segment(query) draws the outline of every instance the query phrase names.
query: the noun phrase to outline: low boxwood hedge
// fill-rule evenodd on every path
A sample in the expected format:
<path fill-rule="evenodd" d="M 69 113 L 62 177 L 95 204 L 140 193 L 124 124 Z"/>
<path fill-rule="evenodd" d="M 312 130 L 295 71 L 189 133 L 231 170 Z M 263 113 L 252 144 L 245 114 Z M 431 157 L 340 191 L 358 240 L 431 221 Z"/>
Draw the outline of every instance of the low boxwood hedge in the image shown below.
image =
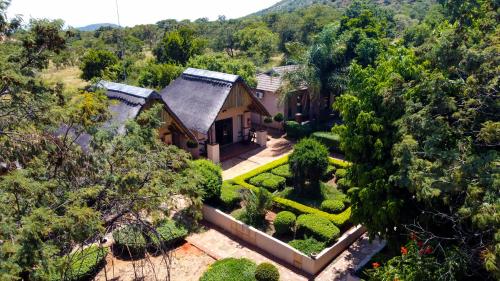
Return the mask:
<path fill-rule="evenodd" d="M 279 271 L 278 270 L 274 265 L 270 263 L 265 262 L 258 265 L 255 272 L 255 279 L 258 281 L 279 281 L 280 277 Z"/>
<path fill-rule="evenodd" d="M 62 272 L 55 273 L 48 278 L 52 281 L 61 280 L 75 281 L 90 280 L 94 276 L 105 263 L 105 259 L 108 253 L 108 249 L 100 247 L 95 244 L 84 249 L 82 249 L 63 257 L 64 264 Z"/>
<path fill-rule="evenodd" d="M 253 261 L 244 258 L 240 259 L 232 258 L 227 258 L 225 259 L 219 260 L 209 266 L 208 270 L 204 272 L 202 276 L 198 281 L 222 281 L 220 280 L 229 281 L 256 281 L 255 277 L 256 265 Z"/>
<path fill-rule="evenodd" d="M 183 240 L 188 234 L 187 229 L 183 226 L 170 219 L 167 219 L 159 223 L 155 233 L 150 233 L 149 238 L 152 250 L 159 251 L 162 247 L 167 248 L 171 246 L 175 245 Z"/>
<path fill-rule="evenodd" d="M 287 137 L 297 139 L 309 136 L 312 132 L 312 127 L 308 124 L 306 124 L 302 125 L 295 121 L 286 121 L 285 124 L 285 130 L 287 134 Z"/>
<path fill-rule="evenodd" d="M 307 237 L 304 239 L 298 239 L 290 241 L 288 244 L 294 248 L 309 256 L 313 254 L 318 254 L 323 250 L 326 248 L 326 243 L 324 242 L 319 241 L 311 237 Z"/>
<path fill-rule="evenodd" d="M 347 174 L 347 170 L 345 169 L 337 169 L 335 173 L 335 175 L 338 181 L 338 179 L 340 179 L 345 178 Z"/>
<path fill-rule="evenodd" d="M 242 187 L 238 185 L 234 184 L 234 182 L 232 181 L 224 181 L 222 185 L 220 198 L 222 204 L 225 209 L 230 210 L 238 206 L 238 205 L 241 201 L 241 196 L 240 191 Z"/>
<path fill-rule="evenodd" d="M 147 245 L 145 236 L 141 227 L 136 225 L 128 225 L 124 227 L 113 232 L 114 246 L 115 253 L 122 257 L 126 258 L 130 258 L 141 257 L 145 254 Z"/>
<path fill-rule="evenodd" d="M 337 214 L 341 212 L 345 209 L 345 205 L 342 201 L 338 200 L 324 200 L 321 204 L 321 210 L 333 214 Z"/>
<path fill-rule="evenodd" d="M 266 172 L 258 175 L 254 177 L 250 178 L 249 183 L 255 186 L 260 186 L 270 191 L 274 191 L 279 190 L 285 187 L 286 181 L 285 177 L 278 176 L 271 173 Z"/>
<path fill-rule="evenodd" d="M 332 222 L 327 219 L 314 214 L 306 214 L 300 215 L 297 219 L 296 225 L 297 231 L 297 235 L 302 236 L 309 236 L 321 241 L 328 243 L 332 242 L 339 237 L 340 231 Z"/>
<path fill-rule="evenodd" d="M 294 229 L 296 220 L 296 215 L 291 212 L 287 211 L 282 211 L 277 214 L 273 222 L 276 234 L 281 235 L 292 233 Z"/>
<path fill-rule="evenodd" d="M 277 167 L 271 170 L 271 172 L 272 174 L 286 178 L 287 180 L 291 180 L 293 177 L 293 175 L 290 169 L 289 164 L 285 164 Z"/>
<path fill-rule="evenodd" d="M 311 137 L 315 139 L 324 145 L 331 151 L 341 152 L 340 151 L 340 136 L 334 133 L 330 132 L 315 132 L 313 133 L 312 133 Z"/>
<path fill-rule="evenodd" d="M 351 165 L 348 161 L 340 160 L 342 159 L 332 158 L 330 156 L 329 161 L 329 163 L 337 168 L 337 169 L 342 168 L 347 168 Z"/>

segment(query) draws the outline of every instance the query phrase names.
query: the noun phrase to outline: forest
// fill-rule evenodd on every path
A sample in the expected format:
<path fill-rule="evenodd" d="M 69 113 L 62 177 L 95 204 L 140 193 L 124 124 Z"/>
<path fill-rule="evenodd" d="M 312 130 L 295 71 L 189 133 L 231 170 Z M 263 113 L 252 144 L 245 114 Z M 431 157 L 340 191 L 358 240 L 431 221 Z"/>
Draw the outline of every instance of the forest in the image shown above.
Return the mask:
<path fill-rule="evenodd" d="M 6 16 L 10 1 L 0 0 L 0 280 L 61 280 L 72 265 L 66 257 L 75 248 L 101 239 L 113 229 L 119 220 L 139 221 L 149 226 L 144 217 L 162 217 L 161 211 L 180 193 L 192 204 L 185 216 L 196 226 L 204 198 L 207 170 L 217 169 L 195 161 L 183 150 L 160 143 L 155 131 L 160 125 L 158 108 L 154 108 L 128 124 L 126 136 L 99 129 L 109 116 L 108 101 L 102 91 L 93 92 L 86 86 L 102 79 L 160 90 L 177 78 L 188 66 L 240 75 L 251 87 L 256 85 L 256 74 L 281 65 L 299 65 L 296 71 L 285 76 L 287 84 L 281 91 L 284 97 L 301 84 L 308 87 L 312 99 L 334 94 L 332 107 L 340 122 L 330 130 L 340 137 L 340 148 L 346 160 L 352 162 L 345 179 L 346 191 L 351 202 L 353 221 L 366 226 L 371 237 L 379 236 L 387 240 L 389 245 L 385 256 L 366 273 L 369 280 L 498 280 L 500 276 L 500 103 L 499 95 L 500 59 L 499 0 L 340 1 L 299 4 L 286 2 L 286 8 L 265 10 L 239 19 L 228 19 L 223 16 L 214 21 L 203 18 L 192 21 L 167 19 L 153 24 L 130 27 L 102 27 L 92 31 L 80 31 L 59 20 L 33 19 L 28 22 Z M 93 135 L 92 148 L 85 152 L 75 142 L 77 136 L 85 133 Z M 76 68 L 64 82 L 47 79 L 47 72 L 64 72 Z M 62 124 L 68 124 L 75 132 L 56 136 L 52 134 Z"/>

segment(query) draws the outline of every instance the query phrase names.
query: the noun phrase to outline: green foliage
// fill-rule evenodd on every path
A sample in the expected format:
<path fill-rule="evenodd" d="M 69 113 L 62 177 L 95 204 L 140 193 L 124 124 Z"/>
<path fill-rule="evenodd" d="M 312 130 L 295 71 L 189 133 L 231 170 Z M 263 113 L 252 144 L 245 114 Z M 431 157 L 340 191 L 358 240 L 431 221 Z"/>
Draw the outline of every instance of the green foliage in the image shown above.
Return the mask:
<path fill-rule="evenodd" d="M 150 60 L 142 69 L 139 74 L 138 81 L 139 85 L 143 87 L 147 87 L 157 89 L 162 89 L 167 86 L 183 72 L 183 68 L 179 66 L 172 64 L 157 64 Z"/>
<path fill-rule="evenodd" d="M 331 151 L 335 151 L 339 152 L 340 150 L 339 149 L 340 139 L 339 135 L 329 132 L 315 132 L 311 134 L 311 138 L 312 138 L 318 141 L 324 145 Z"/>
<path fill-rule="evenodd" d="M 209 266 L 208 270 L 201 276 L 200 281 L 218 281 L 222 280 L 229 281 L 256 281 L 255 276 L 255 271 L 257 267 L 253 261 L 246 259 L 224 258 L 226 259 L 219 260 Z"/>
<path fill-rule="evenodd" d="M 175 30 L 168 31 L 164 34 L 163 38 L 153 51 L 157 61 L 161 63 L 179 64 L 184 65 L 188 62 L 190 58 L 201 53 L 204 46 L 205 42 L 196 36 L 194 30 L 187 26 L 181 26 Z"/>
<path fill-rule="evenodd" d="M 303 239 L 296 239 L 289 242 L 288 244 L 294 248 L 309 256 L 313 254 L 318 254 L 323 250 L 326 248 L 326 243 L 324 242 L 319 241 L 311 237 L 307 237 Z"/>
<path fill-rule="evenodd" d="M 108 252 L 108 248 L 103 248 L 93 245 L 70 254 L 62 258 L 62 266 L 59 268 L 62 272 L 55 273 L 50 276 L 48 280 L 61 280 L 76 281 L 87 280 L 93 277 L 103 265 Z"/>
<path fill-rule="evenodd" d="M 155 227 L 155 232 L 150 232 L 148 237 L 152 246 L 154 250 L 159 251 L 162 249 L 166 249 L 171 246 L 175 245 L 184 239 L 188 234 L 187 228 L 172 220 L 168 219 L 160 222 L 156 228 Z"/>
<path fill-rule="evenodd" d="M 255 279 L 258 281 L 279 281 L 280 279 L 280 275 L 278 270 L 274 265 L 270 263 L 265 262 L 258 265 L 255 271 Z"/>
<path fill-rule="evenodd" d="M 336 169 L 335 175 L 337 179 L 341 179 L 346 177 L 347 175 L 347 170 L 345 169 L 338 169 L 337 171 Z"/>
<path fill-rule="evenodd" d="M 216 202 L 220 198 L 222 181 L 221 168 L 217 165 L 212 162 L 211 160 L 200 159 L 193 161 L 194 168 L 201 177 L 197 183 L 200 189 L 204 191 L 203 200 L 207 202 Z"/>
<path fill-rule="evenodd" d="M 242 188 L 241 186 L 231 183 L 233 182 L 228 181 L 224 181 L 222 184 L 221 191 L 221 195 L 220 197 L 224 208 L 230 210 L 234 208 L 239 204 L 241 200 L 241 196 L 240 192 Z"/>
<path fill-rule="evenodd" d="M 333 178 L 334 175 L 336 171 L 336 167 L 332 165 L 328 165 L 327 168 L 324 173 L 322 177 L 323 180 L 327 181 Z"/>
<path fill-rule="evenodd" d="M 270 191 L 275 191 L 284 188 L 286 181 L 285 177 L 278 176 L 274 174 L 265 172 L 254 177 L 250 178 L 249 183 L 255 186 L 260 186 L 265 188 L 269 190 Z"/>
<path fill-rule="evenodd" d="M 286 211 L 282 211 L 277 214 L 273 222 L 274 227 L 275 229 L 275 233 L 278 235 L 284 235 L 289 234 L 293 232 L 295 227 L 296 216 L 292 212 Z"/>
<path fill-rule="evenodd" d="M 328 152 L 324 145 L 312 139 L 303 139 L 294 146 L 294 150 L 289 157 L 289 164 L 294 176 L 294 181 L 296 188 L 301 189 L 305 188 L 307 181 L 313 188 L 319 186 L 319 182 L 326 170 L 328 165 Z"/>
<path fill-rule="evenodd" d="M 265 122 L 263 123 L 269 124 L 273 122 L 273 121 L 272 117 L 268 116 L 266 116 L 263 121 Z"/>
<path fill-rule="evenodd" d="M 256 73 L 256 69 L 254 64 L 250 61 L 243 59 L 234 58 L 229 56 L 222 53 L 217 53 L 211 54 L 204 54 L 196 56 L 190 59 L 186 66 L 190 67 L 204 69 L 237 75 L 241 76 L 250 87 L 254 87 L 258 84 L 255 77 Z"/>
<path fill-rule="evenodd" d="M 293 177 L 293 175 L 291 171 L 290 172 L 290 168 L 289 164 L 285 164 L 277 167 L 271 170 L 271 173 L 278 176 L 285 178 L 290 181 Z"/>
<path fill-rule="evenodd" d="M 262 24 L 255 23 L 248 26 L 236 32 L 235 35 L 236 41 L 237 39 L 238 48 L 247 53 L 247 55 L 253 59 L 256 63 L 256 64 L 260 65 L 268 62 L 273 53 L 276 51 L 278 42 L 278 36 L 274 33 L 266 26 Z"/>
<path fill-rule="evenodd" d="M 294 139 L 298 139 L 309 136 L 311 134 L 312 130 L 312 129 L 309 124 L 306 124 L 302 125 L 295 121 L 286 121 L 285 124 L 285 130 L 287 134 L 287 137 L 289 137 Z"/>
<path fill-rule="evenodd" d="M 325 218 L 314 214 L 303 214 L 298 217 L 296 223 L 297 231 L 297 235 L 302 236 L 309 236 L 313 237 L 318 240 L 323 242 L 330 243 L 336 240 L 340 236 L 340 231 L 332 222 Z"/>
<path fill-rule="evenodd" d="M 322 210 L 329 213 L 336 214 L 340 213 L 341 212 L 345 209 L 345 205 L 342 201 L 338 200 L 333 200 L 329 199 L 331 200 L 326 200 L 321 203 L 321 210 Z"/>
<path fill-rule="evenodd" d="M 147 244 L 143 229 L 141 226 L 135 225 L 126 225 L 126 226 L 117 230 L 113 232 L 114 245 L 112 246 L 116 248 L 117 254 L 127 258 L 131 258 L 142 257 L 145 253 Z"/>
<path fill-rule="evenodd" d="M 110 51 L 106 50 L 94 49 L 89 49 L 81 59 L 80 68 L 82 72 L 81 77 L 82 78 L 88 81 L 97 78 L 103 78 L 109 80 L 114 80 L 117 78 L 117 74 L 120 70 L 118 63 L 118 57 Z"/>
<path fill-rule="evenodd" d="M 284 117 L 282 113 L 280 112 L 278 112 L 273 118 L 274 121 L 280 123 L 284 121 Z"/>
<path fill-rule="evenodd" d="M 247 224 L 259 228 L 265 224 L 265 216 L 268 210 L 272 205 L 272 196 L 267 190 L 262 187 L 260 187 L 257 192 L 250 190 L 246 190 L 243 196 L 244 204 L 244 212 L 240 219 Z"/>

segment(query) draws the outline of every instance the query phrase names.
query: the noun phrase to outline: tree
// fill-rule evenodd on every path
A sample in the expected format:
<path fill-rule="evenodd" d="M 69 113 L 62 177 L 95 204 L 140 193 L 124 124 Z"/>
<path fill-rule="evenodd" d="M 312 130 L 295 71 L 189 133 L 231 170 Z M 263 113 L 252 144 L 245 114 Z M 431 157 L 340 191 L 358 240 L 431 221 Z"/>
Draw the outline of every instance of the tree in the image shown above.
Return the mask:
<path fill-rule="evenodd" d="M 254 24 L 246 27 L 236 32 L 235 36 L 237 40 L 237 44 L 238 48 L 246 52 L 248 56 L 252 58 L 256 63 L 256 64 L 260 65 L 268 62 L 272 55 L 276 50 L 278 42 L 278 37 L 270 29 L 263 25 Z"/>
<path fill-rule="evenodd" d="M 314 192 L 319 192 L 319 186 L 320 180 L 325 171 L 328 166 L 328 151 L 324 145 L 313 139 L 308 138 L 304 138 L 297 143 L 294 147 L 294 150 L 289 157 L 289 164 L 294 178 L 295 186 L 299 191 L 305 190 L 306 186 L 306 182 L 309 184 L 310 190 L 316 190 Z"/>
<path fill-rule="evenodd" d="M 105 50 L 101 50 L 91 49 L 82 57 L 81 62 L 80 68 L 82 72 L 81 78 L 88 81 L 97 78 L 103 78 L 111 80 L 115 80 L 119 71 L 118 61 L 118 57 L 110 51 Z"/>
<path fill-rule="evenodd" d="M 157 64 L 150 60 L 141 70 L 139 74 L 138 82 L 141 86 L 145 87 L 154 88 L 160 90 L 167 86 L 183 72 L 183 67 L 171 64 Z"/>
<path fill-rule="evenodd" d="M 163 63 L 171 63 L 184 65 L 194 55 L 200 54 L 204 46 L 204 41 L 196 37 L 194 30 L 186 26 L 182 26 L 172 31 L 167 31 L 164 35 L 162 40 L 154 50 L 153 52 L 158 62 Z"/>

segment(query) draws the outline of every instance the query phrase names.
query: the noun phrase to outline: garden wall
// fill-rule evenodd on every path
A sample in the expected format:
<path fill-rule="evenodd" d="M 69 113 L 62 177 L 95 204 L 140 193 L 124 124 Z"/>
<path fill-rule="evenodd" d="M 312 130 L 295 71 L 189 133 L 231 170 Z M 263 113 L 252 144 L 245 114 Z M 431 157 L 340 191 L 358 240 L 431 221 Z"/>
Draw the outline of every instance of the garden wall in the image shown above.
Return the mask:
<path fill-rule="evenodd" d="M 312 275 L 316 275 L 330 262 L 350 245 L 366 231 L 365 227 L 359 226 L 353 227 L 343 234 L 333 246 L 325 249 L 314 258 L 307 256 L 285 243 L 263 232 L 245 224 L 239 221 L 219 210 L 204 204 L 203 209 L 203 216 L 205 220 L 227 231 L 241 239 L 265 251 L 271 255 L 299 269 Z"/>

